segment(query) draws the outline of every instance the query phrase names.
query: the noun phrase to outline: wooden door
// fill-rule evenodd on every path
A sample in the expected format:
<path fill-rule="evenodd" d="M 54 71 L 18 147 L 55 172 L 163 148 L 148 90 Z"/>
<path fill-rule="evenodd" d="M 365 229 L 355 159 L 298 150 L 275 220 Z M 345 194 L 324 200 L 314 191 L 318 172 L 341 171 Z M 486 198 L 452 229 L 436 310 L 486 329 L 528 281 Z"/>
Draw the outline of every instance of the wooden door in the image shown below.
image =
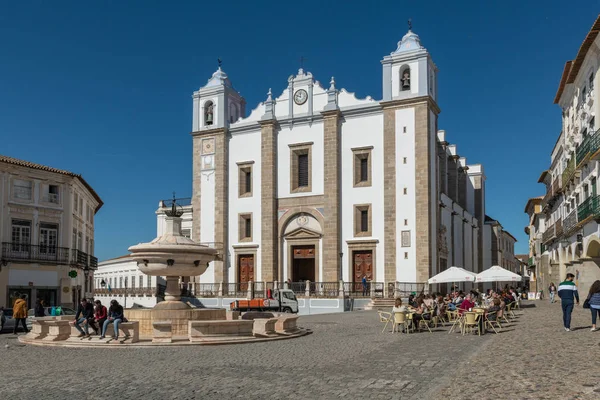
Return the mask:
<path fill-rule="evenodd" d="M 238 261 L 238 282 L 240 285 L 240 291 L 244 291 L 248 289 L 248 281 L 254 281 L 254 255 L 240 255 Z"/>
<path fill-rule="evenodd" d="M 367 281 L 373 281 L 373 264 L 372 260 L 373 256 L 371 250 L 366 250 L 364 251 L 357 251 L 353 252 L 354 257 L 353 268 L 353 280 L 355 283 L 355 290 L 362 291 L 362 282 L 363 276 L 367 276 Z"/>

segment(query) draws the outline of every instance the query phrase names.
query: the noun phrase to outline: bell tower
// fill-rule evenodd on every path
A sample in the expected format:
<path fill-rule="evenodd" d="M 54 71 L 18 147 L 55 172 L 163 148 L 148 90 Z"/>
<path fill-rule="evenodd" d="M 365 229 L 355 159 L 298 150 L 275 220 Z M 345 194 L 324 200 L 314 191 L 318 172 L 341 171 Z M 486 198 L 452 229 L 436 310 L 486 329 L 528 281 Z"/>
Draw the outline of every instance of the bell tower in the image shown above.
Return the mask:
<path fill-rule="evenodd" d="M 437 104 L 437 69 L 426 49 L 422 46 L 419 36 L 412 31 L 412 26 L 409 19 L 409 30 L 398 43 L 396 50 L 382 60 L 383 70 L 383 100 L 386 101 L 406 99 L 425 96 L 430 96 Z"/>
<path fill-rule="evenodd" d="M 219 60 L 219 67 L 208 81 L 206 85 L 193 93 L 193 126 L 192 131 L 195 132 L 208 129 L 225 128 L 239 119 L 245 116 L 245 108 L 246 104 L 245 100 L 233 87 L 227 75 L 222 69 Z"/>

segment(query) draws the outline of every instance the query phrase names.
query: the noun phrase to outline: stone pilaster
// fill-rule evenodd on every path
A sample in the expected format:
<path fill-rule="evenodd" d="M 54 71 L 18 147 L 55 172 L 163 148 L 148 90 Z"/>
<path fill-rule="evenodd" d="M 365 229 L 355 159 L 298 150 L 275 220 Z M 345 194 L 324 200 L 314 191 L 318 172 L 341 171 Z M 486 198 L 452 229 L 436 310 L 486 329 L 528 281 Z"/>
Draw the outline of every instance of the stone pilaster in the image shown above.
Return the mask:
<path fill-rule="evenodd" d="M 325 213 L 324 224 L 323 247 L 323 281 L 330 282 L 338 281 L 341 277 L 341 260 L 339 256 L 341 248 L 340 242 L 341 234 L 340 202 L 341 186 L 341 166 L 340 149 L 341 145 L 340 126 L 340 114 L 339 110 L 335 109 L 330 111 L 326 111 L 322 113 L 324 118 L 324 209 Z"/>
<path fill-rule="evenodd" d="M 201 161 L 202 163 L 201 152 L 202 140 L 200 135 L 193 137 L 193 146 L 192 181 L 193 185 L 192 192 L 192 230 L 191 234 L 194 241 L 201 242 L 200 230 L 201 222 L 201 178 L 202 180 L 201 171 Z"/>
<path fill-rule="evenodd" d="M 432 253 L 436 244 L 432 241 L 431 207 L 436 205 L 431 205 L 431 182 L 432 174 L 436 170 L 435 165 L 431 165 L 431 152 L 435 150 L 431 148 L 430 131 L 429 109 L 426 104 L 420 104 L 415 107 L 415 178 L 416 240 L 415 246 L 416 260 L 416 282 L 426 282 L 429 277 L 430 267 L 433 261 Z"/>
<path fill-rule="evenodd" d="M 459 168 L 458 175 L 458 191 L 457 202 L 465 211 L 467 204 L 466 198 L 467 200 L 467 172 L 468 166 L 463 168 Z"/>
<path fill-rule="evenodd" d="M 478 273 L 483 271 L 483 226 L 485 221 L 484 200 L 484 180 L 482 176 L 475 176 L 473 180 L 475 202 L 474 200 L 475 212 L 475 216 L 478 222 L 477 239 L 477 245 L 478 253 L 474 271 Z"/>
<path fill-rule="evenodd" d="M 278 243 L 277 222 L 278 216 L 277 193 L 277 136 L 278 126 L 276 120 L 270 119 L 261 121 L 261 213 L 262 217 L 260 221 L 254 221 L 261 225 L 261 242 L 260 246 L 261 256 L 261 281 L 273 281 L 279 279 L 278 258 Z"/>
<path fill-rule="evenodd" d="M 228 282 L 227 266 L 229 261 L 228 258 L 228 228 L 229 222 L 228 213 L 229 209 L 228 204 L 228 142 L 225 129 L 220 129 L 215 131 L 215 226 L 214 241 L 217 243 L 222 243 L 223 248 L 222 253 L 222 261 L 214 261 L 214 270 L 215 282 Z"/>
<path fill-rule="evenodd" d="M 458 173 L 459 175 L 458 168 L 458 162 L 459 156 L 449 156 L 447 163 L 448 171 L 447 170 L 448 178 L 448 183 L 447 194 L 450 199 L 458 203 Z"/>
<path fill-rule="evenodd" d="M 385 282 L 396 282 L 396 255 L 397 251 L 396 228 L 396 154 L 395 150 L 396 146 L 396 108 L 384 108 L 384 145 L 383 149 L 384 153 L 383 159 L 384 169 L 384 218 L 385 222 L 384 227 L 384 278 Z"/>

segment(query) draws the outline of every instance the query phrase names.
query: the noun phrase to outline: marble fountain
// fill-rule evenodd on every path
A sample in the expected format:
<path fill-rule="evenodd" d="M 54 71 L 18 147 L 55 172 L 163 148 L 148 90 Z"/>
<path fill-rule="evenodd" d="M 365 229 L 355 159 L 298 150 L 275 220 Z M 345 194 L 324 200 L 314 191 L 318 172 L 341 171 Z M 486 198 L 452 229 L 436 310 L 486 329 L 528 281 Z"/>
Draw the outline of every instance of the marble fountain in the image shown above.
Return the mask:
<path fill-rule="evenodd" d="M 125 309 L 125 316 L 129 322 L 121 324 L 120 340 L 99 340 L 97 336 L 86 338 L 78 338 L 79 333 L 72 325 L 72 317 L 43 317 L 34 319 L 31 332 L 19 338 L 21 342 L 29 344 L 80 347 L 113 345 L 118 346 L 127 345 L 140 346 L 244 343 L 269 340 L 277 340 L 298 337 L 311 332 L 297 327 L 298 316 L 286 314 L 273 317 L 250 320 L 240 319 L 240 313 L 214 308 L 196 308 L 181 301 L 179 281 L 180 276 L 199 276 L 205 272 L 210 262 L 217 259 L 217 250 L 201 244 L 181 235 L 182 209 L 173 201 L 171 209 L 166 212 L 166 229 L 164 234 L 148 243 L 143 243 L 129 247 L 131 258 L 136 261 L 141 272 L 148 275 L 166 277 L 165 300 L 156 304 L 153 309 Z M 113 330 L 112 324 L 108 329 Z"/>

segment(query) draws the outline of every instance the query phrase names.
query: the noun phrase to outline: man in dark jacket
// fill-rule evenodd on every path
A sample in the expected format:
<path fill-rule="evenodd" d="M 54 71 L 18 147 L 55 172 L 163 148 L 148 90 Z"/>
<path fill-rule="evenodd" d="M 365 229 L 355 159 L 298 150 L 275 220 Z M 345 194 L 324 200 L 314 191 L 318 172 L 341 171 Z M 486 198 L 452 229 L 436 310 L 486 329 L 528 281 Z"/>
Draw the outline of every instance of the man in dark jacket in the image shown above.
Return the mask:
<path fill-rule="evenodd" d="M 567 332 L 571 331 L 570 328 L 571 318 L 571 314 L 573 310 L 575 301 L 578 306 L 579 304 L 579 296 L 577 288 L 573 280 L 575 276 L 571 273 L 567 273 L 565 282 L 561 282 L 558 288 L 558 295 L 561 300 L 561 304 L 563 312 L 563 318 L 564 328 Z"/>
<path fill-rule="evenodd" d="M 83 298 L 78 308 L 75 318 L 74 326 L 80 333 L 79 337 L 89 336 L 89 325 L 88 321 L 93 321 L 94 317 L 94 309 L 92 303 L 88 302 L 86 298 Z"/>

